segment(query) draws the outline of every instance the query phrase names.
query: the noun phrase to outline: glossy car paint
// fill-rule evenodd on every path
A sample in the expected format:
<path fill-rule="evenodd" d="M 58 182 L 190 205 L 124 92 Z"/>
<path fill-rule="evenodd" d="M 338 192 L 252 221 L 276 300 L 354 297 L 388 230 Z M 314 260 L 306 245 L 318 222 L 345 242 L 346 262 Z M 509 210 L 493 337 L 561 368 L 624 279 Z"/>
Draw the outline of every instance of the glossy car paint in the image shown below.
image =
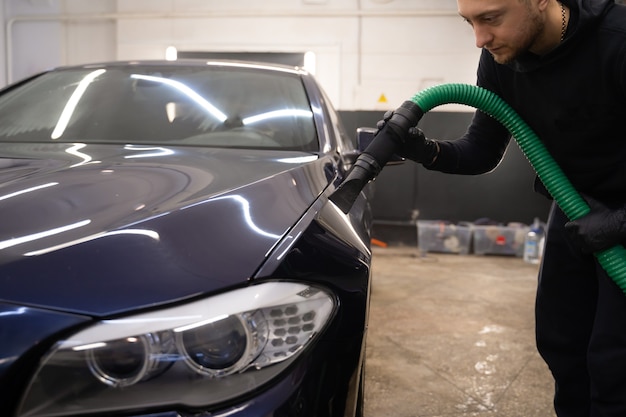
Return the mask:
<path fill-rule="evenodd" d="M 331 290 L 339 307 L 322 336 L 271 383 L 252 389 L 245 397 L 200 409 L 181 406 L 158 410 L 135 410 L 120 415 L 199 416 L 345 416 L 358 414 L 369 298 L 370 267 L 369 234 L 371 215 L 366 190 L 347 216 L 328 201 L 354 156 L 323 93 L 308 74 L 302 73 L 320 138 L 320 153 L 185 147 L 158 147 L 139 145 L 0 143 L 0 213 L 3 219 L 0 242 L 0 415 L 12 416 L 38 362 L 54 342 L 96 320 L 111 318 L 214 294 L 266 280 L 284 280 L 316 283 Z"/>
<path fill-rule="evenodd" d="M 8 222 L 0 233 L 3 298 L 18 303 L 102 317 L 215 291 L 226 286 L 240 285 L 243 277 L 251 277 L 269 252 L 327 186 L 326 167 L 332 172 L 333 159 L 329 157 L 313 158 L 308 164 L 289 161 L 303 155 L 285 153 L 278 158 L 272 151 L 241 151 L 210 149 L 167 149 L 166 156 L 139 157 L 153 151 L 101 145 L 87 145 L 81 151 L 101 163 L 76 166 L 76 159 L 66 152 L 69 145 L 55 144 L 37 152 L 46 152 L 48 168 L 35 167 L 42 161 L 24 162 L 16 156 L 36 153 L 27 147 L 6 154 L 28 174 L 7 172 L 3 195 L 12 195 L 0 205 L 0 215 Z M 114 286 L 110 285 L 111 276 L 126 275 L 125 279 Z M 134 265 L 134 273 L 128 274 L 128 265 Z M 96 293 L 101 301 L 94 303 L 92 299 Z M 16 195 L 21 189 L 34 191 Z M 50 274 L 51 270 L 65 272 L 61 274 Z"/>

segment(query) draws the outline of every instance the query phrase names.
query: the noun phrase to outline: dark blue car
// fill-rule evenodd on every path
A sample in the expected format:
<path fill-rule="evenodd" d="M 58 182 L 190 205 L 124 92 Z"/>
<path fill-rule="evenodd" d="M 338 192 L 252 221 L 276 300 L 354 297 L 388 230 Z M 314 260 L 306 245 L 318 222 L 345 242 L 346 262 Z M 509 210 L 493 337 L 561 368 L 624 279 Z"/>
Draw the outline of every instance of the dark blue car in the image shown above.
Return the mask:
<path fill-rule="evenodd" d="M 362 416 L 364 355 L 370 287 L 370 190 L 365 188 L 347 214 L 328 201 L 358 155 L 325 94 L 310 74 L 298 69 L 250 63 L 193 61 L 185 62 L 119 62 L 59 68 L 46 71 L 0 91 L 0 411 L 2 417 L 101 416 L 202 417 L 215 416 Z"/>

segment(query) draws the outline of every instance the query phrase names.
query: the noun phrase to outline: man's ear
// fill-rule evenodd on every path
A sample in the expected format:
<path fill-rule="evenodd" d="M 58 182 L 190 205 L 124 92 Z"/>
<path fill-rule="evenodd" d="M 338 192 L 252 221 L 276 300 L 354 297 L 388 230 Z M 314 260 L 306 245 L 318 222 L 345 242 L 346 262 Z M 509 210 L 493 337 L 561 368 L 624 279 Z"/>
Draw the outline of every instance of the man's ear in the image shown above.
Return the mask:
<path fill-rule="evenodd" d="M 553 1 L 558 2 L 555 0 L 530 0 L 536 3 L 536 7 L 539 8 L 537 9 L 543 12 L 548 8 L 549 4 Z"/>

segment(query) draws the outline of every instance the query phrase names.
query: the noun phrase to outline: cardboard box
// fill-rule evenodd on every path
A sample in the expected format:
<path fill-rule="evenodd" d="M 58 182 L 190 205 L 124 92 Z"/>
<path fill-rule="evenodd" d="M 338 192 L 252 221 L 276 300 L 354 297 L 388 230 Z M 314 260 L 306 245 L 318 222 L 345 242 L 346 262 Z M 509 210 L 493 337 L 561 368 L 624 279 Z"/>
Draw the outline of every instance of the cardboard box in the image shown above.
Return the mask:
<path fill-rule="evenodd" d="M 454 224 L 449 222 L 434 220 L 417 221 L 418 241 L 418 247 L 421 254 L 432 252 L 462 254 L 468 254 L 470 250 L 471 239 L 472 235 L 472 226 L 470 222 L 465 222 Z"/>

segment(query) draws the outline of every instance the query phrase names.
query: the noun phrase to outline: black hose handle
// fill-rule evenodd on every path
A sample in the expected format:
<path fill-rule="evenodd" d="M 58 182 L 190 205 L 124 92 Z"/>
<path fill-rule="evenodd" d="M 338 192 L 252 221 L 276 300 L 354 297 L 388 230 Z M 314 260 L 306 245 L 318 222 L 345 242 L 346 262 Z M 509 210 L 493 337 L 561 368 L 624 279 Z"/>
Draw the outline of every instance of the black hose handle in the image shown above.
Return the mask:
<path fill-rule="evenodd" d="M 374 137 L 372 141 L 357 159 L 345 178 L 329 199 L 339 207 L 344 213 L 348 213 L 362 189 L 379 174 L 382 169 L 397 151 L 403 143 L 409 128 L 416 126 L 424 114 L 420 107 L 411 101 L 405 101 L 399 108 L 395 110 L 390 118 Z"/>

